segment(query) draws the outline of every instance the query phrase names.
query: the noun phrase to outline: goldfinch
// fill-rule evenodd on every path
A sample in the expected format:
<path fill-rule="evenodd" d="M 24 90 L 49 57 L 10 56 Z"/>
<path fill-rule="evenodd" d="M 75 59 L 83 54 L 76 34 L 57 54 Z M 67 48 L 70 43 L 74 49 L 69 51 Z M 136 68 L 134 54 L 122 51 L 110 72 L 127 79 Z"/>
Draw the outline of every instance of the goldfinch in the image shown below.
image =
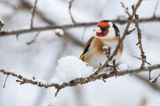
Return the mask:
<path fill-rule="evenodd" d="M 111 21 L 107 20 L 103 20 L 99 22 L 98 22 L 97 26 L 95 30 L 96 31 L 95 36 L 91 37 L 86 44 L 82 53 L 80 56 L 80 59 L 85 62 L 89 64 L 89 65 L 94 67 L 95 68 L 99 67 L 101 65 L 99 64 L 103 64 L 107 61 L 107 57 L 112 54 L 116 47 L 119 41 L 120 37 L 120 33 L 118 27 Z M 116 63 L 117 64 L 120 57 L 121 57 L 123 49 L 123 44 L 121 44 L 117 54 L 114 58 L 114 59 Z"/>

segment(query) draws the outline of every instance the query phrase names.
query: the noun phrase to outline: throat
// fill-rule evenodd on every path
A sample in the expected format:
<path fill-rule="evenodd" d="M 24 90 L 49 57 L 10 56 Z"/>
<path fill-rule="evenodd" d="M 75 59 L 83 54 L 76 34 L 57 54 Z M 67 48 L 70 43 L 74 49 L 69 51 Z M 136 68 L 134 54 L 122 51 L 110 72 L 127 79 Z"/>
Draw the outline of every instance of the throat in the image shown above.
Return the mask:
<path fill-rule="evenodd" d="M 101 37 L 105 36 L 105 34 L 101 33 L 96 33 L 96 36 Z"/>
<path fill-rule="evenodd" d="M 104 39 L 102 40 L 103 44 L 107 46 L 107 45 L 110 46 L 117 46 L 119 39 L 119 37 L 113 37 L 115 38 Z"/>

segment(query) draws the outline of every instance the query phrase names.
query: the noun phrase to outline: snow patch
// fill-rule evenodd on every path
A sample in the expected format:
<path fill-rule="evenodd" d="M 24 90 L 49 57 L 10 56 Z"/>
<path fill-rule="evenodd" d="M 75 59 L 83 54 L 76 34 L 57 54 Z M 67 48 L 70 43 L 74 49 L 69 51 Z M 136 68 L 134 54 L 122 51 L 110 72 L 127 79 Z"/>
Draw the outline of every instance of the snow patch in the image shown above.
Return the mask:
<path fill-rule="evenodd" d="M 90 75 L 93 71 L 94 68 L 90 66 L 86 66 L 88 65 L 77 57 L 75 56 L 65 56 L 67 57 L 63 57 L 59 60 L 58 61 L 58 65 L 56 69 L 55 79 L 57 79 L 61 81 L 68 81 L 72 80 L 76 78 L 82 77 L 86 77 Z"/>
<path fill-rule="evenodd" d="M 59 28 L 55 29 L 55 34 L 61 36 L 65 35 L 64 34 L 64 31 L 61 29 L 57 29 Z"/>

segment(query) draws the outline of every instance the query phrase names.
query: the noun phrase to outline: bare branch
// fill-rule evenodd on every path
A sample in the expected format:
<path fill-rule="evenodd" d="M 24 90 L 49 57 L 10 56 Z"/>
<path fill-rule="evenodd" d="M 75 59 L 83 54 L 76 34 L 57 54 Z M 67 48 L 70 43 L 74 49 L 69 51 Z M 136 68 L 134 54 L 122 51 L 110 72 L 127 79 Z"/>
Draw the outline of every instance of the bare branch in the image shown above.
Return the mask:
<path fill-rule="evenodd" d="M 75 86 L 79 84 L 85 84 L 96 80 L 107 79 L 115 76 L 115 74 L 113 73 L 107 74 L 105 73 L 93 76 L 92 73 L 90 76 L 86 77 L 82 78 L 84 77 L 74 79 L 68 82 L 65 82 L 61 84 L 55 83 L 46 83 L 38 81 L 37 82 L 35 78 L 30 79 L 25 77 L 21 75 L 19 75 L 13 72 L 6 71 L 2 69 L 1 68 L 0 73 L 4 73 L 2 74 L 7 75 L 17 78 L 17 80 L 16 81 L 21 84 L 28 84 L 35 85 L 39 87 L 50 88 L 48 87 L 53 87 L 57 89 L 57 93 L 56 94 L 62 89 L 68 87 Z M 142 72 L 145 72 L 152 71 L 160 69 L 160 64 L 156 64 L 151 66 L 145 67 L 141 68 L 143 69 L 138 68 L 132 69 L 131 70 L 117 71 L 116 77 L 117 76 L 122 76 L 130 74 L 134 74 Z"/>
<path fill-rule="evenodd" d="M 131 17 L 131 15 L 128 10 L 129 10 L 128 7 L 125 6 L 123 2 L 121 2 L 121 5 L 124 9 L 126 14 L 130 17 Z"/>
<path fill-rule="evenodd" d="M 142 35 L 141 30 L 139 26 L 139 16 L 137 15 L 135 15 L 135 21 L 136 19 L 135 24 L 137 31 L 138 39 L 138 43 L 137 44 L 140 50 L 141 54 L 141 58 L 142 62 L 140 68 L 142 68 L 145 64 L 146 62 L 147 64 L 145 53 L 143 49 L 142 42 Z"/>
<path fill-rule="evenodd" d="M 36 27 L 32 28 L 32 31 L 29 27 L 29 29 L 21 29 L 17 30 L 5 31 L 0 32 L 0 36 L 7 36 L 11 35 L 22 34 L 36 32 L 41 31 L 54 30 L 58 28 L 62 29 L 66 29 L 66 30 L 68 29 L 80 27 L 87 27 L 92 26 L 97 24 L 97 22 L 90 22 L 86 23 L 78 23 L 74 24 L 60 25 L 53 25 L 40 27 Z M 150 18 L 144 18 L 139 20 L 139 22 L 144 22 L 142 23 L 147 22 L 160 22 L 160 17 L 152 17 Z M 116 19 L 114 20 L 110 20 L 116 23 L 123 24 L 127 23 L 129 21 L 125 20 Z M 134 20 L 130 21 L 132 22 L 136 21 Z"/>
<path fill-rule="evenodd" d="M 37 8 L 36 11 L 36 15 L 40 17 L 43 21 L 49 25 L 56 25 L 56 23 L 48 17 L 41 11 Z M 70 39 L 76 44 L 81 46 L 84 44 L 82 42 L 74 37 L 72 33 L 64 31 L 65 35 Z M 22 8 L 25 7 L 24 9 L 29 10 L 33 7 L 32 6 L 29 2 L 25 0 L 21 0 L 20 4 Z"/>

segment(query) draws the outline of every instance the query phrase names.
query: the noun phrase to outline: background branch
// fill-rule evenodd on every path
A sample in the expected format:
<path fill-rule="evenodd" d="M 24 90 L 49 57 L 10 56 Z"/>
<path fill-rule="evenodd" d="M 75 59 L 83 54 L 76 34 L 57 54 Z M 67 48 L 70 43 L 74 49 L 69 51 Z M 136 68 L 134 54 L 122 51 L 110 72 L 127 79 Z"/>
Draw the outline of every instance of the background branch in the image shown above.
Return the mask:
<path fill-rule="evenodd" d="M 68 6 L 69 14 L 73 23 L 76 24 L 76 21 L 75 21 L 71 12 L 71 10 L 74 0 L 70 0 L 69 3 L 69 8 Z"/>
<path fill-rule="evenodd" d="M 36 10 L 37 6 L 36 8 L 38 0 L 35 0 L 35 2 L 31 12 L 31 20 L 30 27 L 32 30 L 33 26 L 34 18 Z"/>
<path fill-rule="evenodd" d="M 22 34 L 35 32 L 42 31 L 52 30 L 57 29 L 57 28 L 66 30 L 69 29 L 73 28 L 84 27 L 84 26 L 87 27 L 92 26 L 97 24 L 97 22 L 88 22 L 86 23 L 87 22 L 83 23 L 70 24 L 64 25 L 53 25 L 40 27 L 36 27 L 32 28 L 32 31 L 29 27 L 29 29 L 22 29 L 10 31 L 4 31 L 0 32 L 0 36 L 6 36 L 13 35 Z M 152 17 L 150 18 L 143 18 L 138 21 L 140 22 L 144 22 L 142 23 L 147 22 L 158 22 L 156 21 L 160 22 L 160 17 Z M 128 20 L 124 20 L 117 19 L 113 20 L 110 21 L 112 21 L 119 24 L 125 24 L 129 21 Z M 135 20 L 130 21 L 133 22 L 135 22 Z"/>

